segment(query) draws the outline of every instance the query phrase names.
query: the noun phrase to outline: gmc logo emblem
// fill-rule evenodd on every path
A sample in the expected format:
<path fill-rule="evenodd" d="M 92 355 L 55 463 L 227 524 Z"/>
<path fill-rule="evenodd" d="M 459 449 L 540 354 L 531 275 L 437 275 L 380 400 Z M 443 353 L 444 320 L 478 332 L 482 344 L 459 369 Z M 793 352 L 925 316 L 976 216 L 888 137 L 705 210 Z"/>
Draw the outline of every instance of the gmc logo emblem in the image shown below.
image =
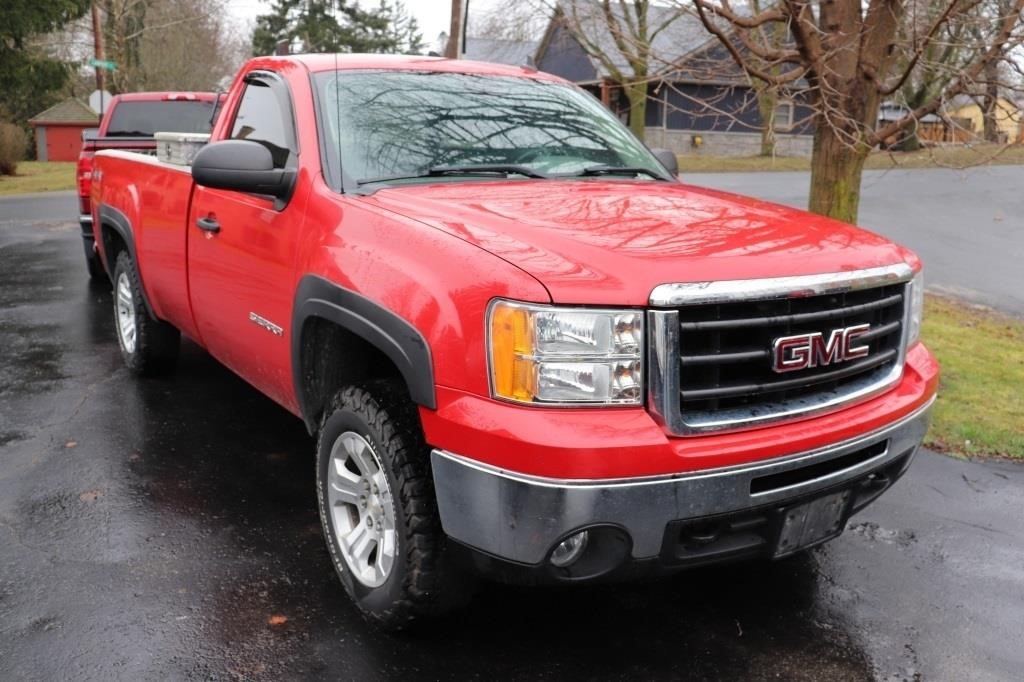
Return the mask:
<path fill-rule="evenodd" d="M 870 329 L 870 324 L 862 324 L 840 329 L 831 330 L 826 341 L 824 334 L 820 332 L 776 338 L 772 345 L 772 368 L 777 374 L 838 363 L 865 357 L 870 353 L 867 345 L 855 345 L 856 340 L 866 334 Z"/>

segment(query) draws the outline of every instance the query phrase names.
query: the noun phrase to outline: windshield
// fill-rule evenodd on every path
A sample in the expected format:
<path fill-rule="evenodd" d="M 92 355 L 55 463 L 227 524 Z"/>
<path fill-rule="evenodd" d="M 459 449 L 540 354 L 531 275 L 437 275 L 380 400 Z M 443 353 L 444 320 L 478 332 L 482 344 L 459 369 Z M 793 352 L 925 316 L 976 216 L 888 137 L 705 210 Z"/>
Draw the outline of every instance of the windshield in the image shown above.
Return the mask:
<path fill-rule="evenodd" d="M 120 101 L 111 113 L 111 119 L 106 132 L 106 136 L 153 136 L 155 132 L 210 133 L 214 101 L 178 100 L 156 101 Z"/>
<path fill-rule="evenodd" d="M 523 78 L 450 73 L 392 72 L 324 72 L 316 78 L 330 164 L 336 164 L 339 150 L 345 177 L 361 184 L 379 179 L 414 178 L 441 168 L 502 167 L 507 175 L 515 174 L 510 165 L 538 175 L 577 175 L 598 166 L 649 169 L 643 173 L 629 173 L 625 175 L 665 177 L 666 173 L 654 157 L 593 96 L 568 85 Z"/>

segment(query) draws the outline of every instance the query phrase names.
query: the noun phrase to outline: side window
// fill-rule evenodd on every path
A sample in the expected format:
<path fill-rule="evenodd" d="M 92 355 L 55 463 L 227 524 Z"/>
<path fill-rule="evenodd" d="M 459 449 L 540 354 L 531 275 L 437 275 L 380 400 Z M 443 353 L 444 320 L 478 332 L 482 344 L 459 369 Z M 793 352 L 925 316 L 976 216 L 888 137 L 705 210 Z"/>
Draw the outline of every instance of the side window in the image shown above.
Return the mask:
<path fill-rule="evenodd" d="M 244 139 L 259 142 L 270 150 L 276 167 L 283 168 L 287 166 L 291 155 L 294 151 L 293 146 L 292 124 L 287 115 L 288 109 L 287 101 L 282 101 L 284 95 L 278 89 L 258 80 L 252 80 L 246 86 L 234 122 L 231 135 L 231 139 Z"/>

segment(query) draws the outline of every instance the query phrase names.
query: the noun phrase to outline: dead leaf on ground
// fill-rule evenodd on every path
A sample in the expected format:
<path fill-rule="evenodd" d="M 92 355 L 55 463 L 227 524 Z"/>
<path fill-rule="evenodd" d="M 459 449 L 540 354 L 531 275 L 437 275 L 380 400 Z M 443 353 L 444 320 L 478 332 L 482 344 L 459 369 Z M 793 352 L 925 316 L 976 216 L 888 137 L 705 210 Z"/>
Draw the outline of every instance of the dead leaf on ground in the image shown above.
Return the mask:
<path fill-rule="evenodd" d="M 94 502 L 98 499 L 104 495 L 103 491 L 99 490 L 92 490 L 83 492 L 79 496 L 80 500 L 88 504 L 90 504 Z"/>
<path fill-rule="evenodd" d="M 66 442 L 64 447 L 67 448 L 73 448 L 77 446 L 77 441 L 69 441 L 67 442 Z"/>

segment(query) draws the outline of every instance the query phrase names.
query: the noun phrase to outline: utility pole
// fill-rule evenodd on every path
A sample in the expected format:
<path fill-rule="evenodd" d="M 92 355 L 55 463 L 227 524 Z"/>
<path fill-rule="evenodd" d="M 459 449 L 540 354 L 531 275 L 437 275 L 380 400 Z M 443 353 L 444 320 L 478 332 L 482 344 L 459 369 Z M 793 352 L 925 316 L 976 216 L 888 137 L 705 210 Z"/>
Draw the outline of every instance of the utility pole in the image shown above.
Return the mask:
<path fill-rule="evenodd" d="M 464 44 L 464 33 L 465 27 L 464 22 L 465 14 L 463 5 L 465 1 L 468 5 L 468 0 L 452 0 L 451 5 L 451 17 L 450 30 L 444 56 L 449 59 L 458 59 L 463 48 Z"/>
<path fill-rule="evenodd" d="M 103 36 L 99 8 L 95 0 L 92 0 L 91 7 L 92 25 L 94 37 L 94 56 L 95 60 L 101 61 L 105 59 L 104 53 Z M 104 69 L 97 65 L 95 68 L 95 74 L 96 86 L 100 93 L 100 116 L 104 113 L 103 93 L 105 90 L 105 78 Z"/>

